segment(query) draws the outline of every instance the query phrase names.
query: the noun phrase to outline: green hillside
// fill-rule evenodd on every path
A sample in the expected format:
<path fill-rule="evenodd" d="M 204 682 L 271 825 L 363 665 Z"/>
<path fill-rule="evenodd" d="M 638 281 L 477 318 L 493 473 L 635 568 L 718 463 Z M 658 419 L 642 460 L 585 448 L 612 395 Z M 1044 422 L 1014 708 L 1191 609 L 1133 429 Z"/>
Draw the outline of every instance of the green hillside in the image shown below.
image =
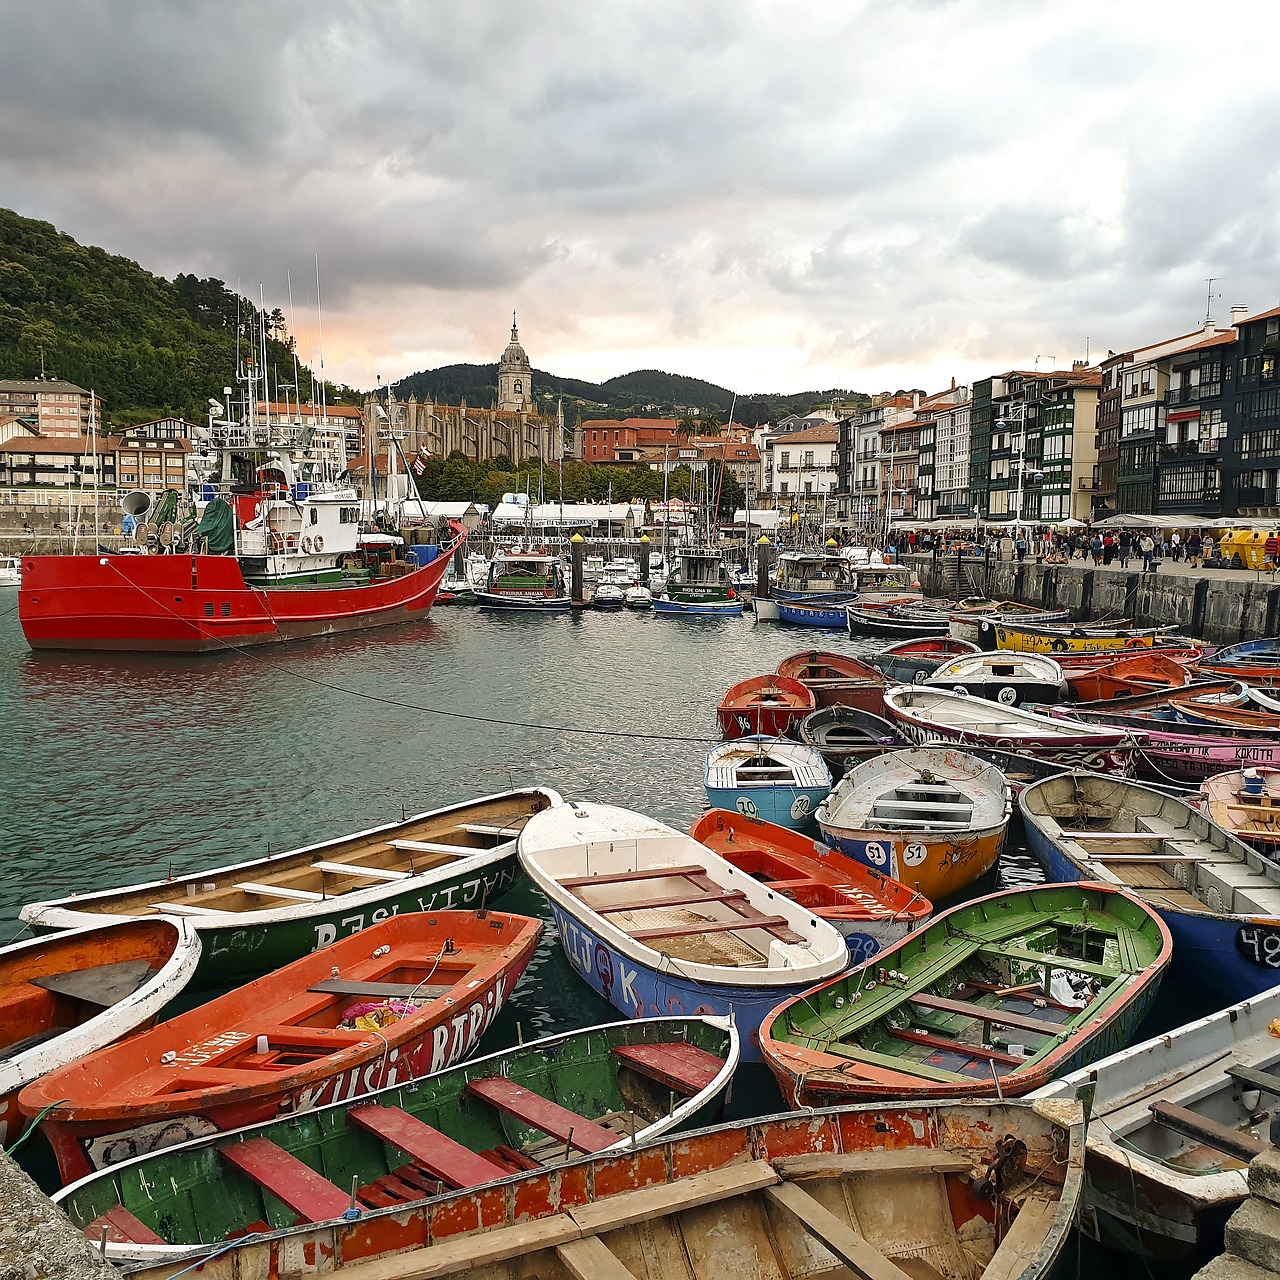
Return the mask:
<path fill-rule="evenodd" d="M 197 421 L 205 415 L 208 396 L 218 397 L 235 375 L 237 331 L 247 338 L 251 325 L 265 324 L 269 335 L 268 362 L 272 382 L 293 383 L 293 360 L 281 313 L 263 315 L 217 280 L 181 275 L 171 282 L 151 274 L 132 261 L 80 243 L 50 225 L 0 208 L 0 378 L 61 377 L 98 392 L 110 422 L 119 425 L 173 412 Z M 302 371 L 303 397 L 310 393 L 310 374 Z"/>

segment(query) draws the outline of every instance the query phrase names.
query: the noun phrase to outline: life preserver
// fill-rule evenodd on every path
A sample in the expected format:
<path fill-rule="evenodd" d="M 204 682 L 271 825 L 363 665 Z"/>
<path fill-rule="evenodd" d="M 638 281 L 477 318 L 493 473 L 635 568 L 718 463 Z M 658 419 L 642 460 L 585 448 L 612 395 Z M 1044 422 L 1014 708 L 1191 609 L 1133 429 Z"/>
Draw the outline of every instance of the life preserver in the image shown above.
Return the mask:
<path fill-rule="evenodd" d="M 311 554 L 313 547 L 312 539 L 308 536 L 304 536 L 301 543 L 301 548 L 304 554 Z"/>
<path fill-rule="evenodd" d="M 274 552 L 278 552 L 282 550 L 284 546 L 284 538 L 279 533 L 273 532 L 269 535 L 269 547 Z"/>
<path fill-rule="evenodd" d="M 1065 652 L 1067 648 L 1067 645 L 1065 640 L 1059 638 L 1052 641 L 1050 648 L 1054 652 Z"/>
<path fill-rule="evenodd" d="M 322 535 L 316 534 L 313 540 L 313 549 L 317 554 L 323 550 L 324 542 Z"/>
<path fill-rule="evenodd" d="M 1130 637 L 1125 639 L 1124 646 L 1126 648 L 1133 648 L 1142 647 L 1142 641 L 1137 637 Z"/>
<path fill-rule="evenodd" d="M 730 587 L 727 592 L 727 598 L 731 600 L 736 598 L 736 593 L 734 589 Z"/>

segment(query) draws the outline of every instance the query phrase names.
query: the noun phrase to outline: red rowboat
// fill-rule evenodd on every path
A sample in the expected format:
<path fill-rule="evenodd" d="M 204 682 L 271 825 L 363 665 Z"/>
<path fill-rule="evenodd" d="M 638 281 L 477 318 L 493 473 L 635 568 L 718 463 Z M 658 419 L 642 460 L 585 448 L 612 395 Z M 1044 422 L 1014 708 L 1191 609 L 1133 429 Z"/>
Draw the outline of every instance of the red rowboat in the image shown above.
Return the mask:
<path fill-rule="evenodd" d="M 441 547 L 435 560 L 400 576 L 374 577 L 361 585 L 250 587 L 235 555 L 24 555 L 18 607 L 23 634 L 33 649 L 205 652 L 262 645 L 390 625 L 425 616 L 434 600 L 453 553 L 467 536 L 463 525 L 453 523 L 454 543 Z"/>
<path fill-rule="evenodd" d="M 200 1007 L 52 1073 L 23 1089 L 18 1101 L 25 1115 L 40 1115 L 65 1182 L 160 1147 L 294 1113 L 444 1069 L 472 1054 L 530 961 L 542 929 L 541 921 L 506 913 L 444 911 L 393 916 Z"/>
<path fill-rule="evenodd" d="M 775 675 L 764 675 L 740 681 L 728 689 L 718 704 L 717 715 L 725 738 L 729 740 L 756 734 L 783 736 L 797 722 L 816 709 L 817 704 L 813 692 L 797 679 Z"/>
<path fill-rule="evenodd" d="M 703 815 L 690 829 L 690 835 L 737 868 L 831 923 L 844 937 L 856 963 L 901 939 L 911 930 L 929 919 L 933 905 L 922 894 L 796 831 L 717 808 Z"/>
<path fill-rule="evenodd" d="M 43 1075 L 153 1023 L 193 976 L 202 953 L 199 936 L 187 921 L 154 918 L 60 932 L 9 946 L 0 951 L 0 1147 L 15 1143 L 28 1121 L 17 1106 L 20 1089 Z"/>
<path fill-rule="evenodd" d="M 813 693 L 818 707 L 849 705 L 876 714 L 884 714 L 883 691 L 890 683 L 884 673 L 854 657 L 828 651 L 808 650 L 795 653 L 779 662 L 777 676 L 799 681 Z"/>
<path fill-rule="evenodd" d="M 1190 678 L 1186 664 L 1153 650 L 1148 650 L 1136 655 L 1094 666 L 1089 670 L 1070 670 L 1062 663 L 1072 699 L 1087 702 L 1134 696 L 1180 687 L 1188 683 Z"/>
<path fill-rule="evenodd" d="M 1077 673 L 1084 674 L 1120 660 L 1115 651 L 1102 650 L 1098 651 L 1072 651 L 1055 653 L 1053 657 L 1069 678 Z M 1176 662 L 1185 667 L 1193 665 L 1201 660 L 1205 652 L 1204 646 L 1169 644 L 1151 646 L 1143 650 L 1145 655 L 1158 655 Z"/>

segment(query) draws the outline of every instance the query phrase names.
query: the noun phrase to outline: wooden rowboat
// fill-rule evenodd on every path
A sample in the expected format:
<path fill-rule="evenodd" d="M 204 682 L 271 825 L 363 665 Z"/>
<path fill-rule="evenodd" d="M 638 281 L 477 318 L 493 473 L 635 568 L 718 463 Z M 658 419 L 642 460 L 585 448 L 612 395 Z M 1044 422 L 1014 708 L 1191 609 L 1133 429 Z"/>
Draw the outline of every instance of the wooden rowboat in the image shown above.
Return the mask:
<path fill-rule="evenodd" d="M 518 851 L 525 872 L 548 899 L 568 961 L 593 988 L 628 1017 L 699 1013 L 734 1017 L 742 1038 L 743 1061 L 759 1060 L 756 1032 L 761 1018 L 781 999 L 840 971 L 849 961 L 844 939 L 832 925 L 738 869 L 687 835 L 653 819 L 613 806 L 574 803 L 541 813 L 522 832 Z"/>
<path fill-rule="evenodd" d="M 819 752 L 836 778 L 864 761 L 908 744 L 898 727 L 876 714 L 852 706 L 832 706 L 819 709 L 801 721 L 796 731 L 800 741 Z"/>
<path fill-rule="evenodd" d="M 951 658 L 978 652 L 978 646 L 968 641 L 955 639 L 949 636 L 929 636 L 906 640 L 887 646 L 869 659 L 870 665 L 880 670 L 891 683 L 920 683 L 942 663 Z"/>
<path fill-rule="evenodd" d="M 862 966 L 778 1007 L 760 1027 L 761 1049 L 787 1100 L 800 1107 L 879 1098 L 912 1099 L 1020 1095 L 1127 1045 L 1153 1002 L 1173 948 L 1169 932 L 1154 911 L 1129 894 L 1105 886 L 1071 884 L 1010 890 L 956 906 Z"/>
<path fill-rule="evenodd" d="M 1230 770 L 1217 774 L 1201 783 L 1202 807 L 1214 823 L 1245 843 L 1267 854 L 1274 860 L 1280 848 L 1280 768 L 1254 767 L 1246 770 Z"/>
<path fill-rule="evenodd" d="M 1090 664 L 1089 669 L 1074 669 L 1062 663 L 1071 698 L 1081 702 L 1101 701 L 1179 688 L 1189 682 L 1188 666 L 1154 649 L 1148 651 L 1099 664 Z"/>
<path fill-rule="evenodd" d="M 858 600 L 845 605 L 847 630 L 851 636 L 872 635 L 915 637 L 947 636 L 950 622 L 949 615 L 945 610 L 906 609 L 895 605 L 869 606 Z"/>
<path fill-rule="evenodd" d="M 1069 625 L 1071 621 L 1069 610 L 1061 609 L 1045 609 L 1012 601 L 960 601 L 950 616 L 949 634 L 954 638 L 975 643 L 982 649 L 996 648 L 995 627 L 1000 624 L 1042 626 Z"/>
<path fill-rule="evenodd" d="M 1165 633 L 1160 628 L 1070 627 L 1035 627 L 1024 624 L 998 624 L 995 629 L 997 648 L 1018 651 L 1056 654 L 1075 652 L 1106 652 L 1153 647 Z"/>
<path fill-rule="evenodd" d="M 997 651 L 960 656 L 943 663 L 921 683 L 927 687 L 945 688 L 1009 706 L 1017 706 L 1027 703 L 1057 703 L 1066 692 L 1066 683 L 1061 669 L 1055 661 L 1043 655 Z"/>
<path fill-rule="evenodd" d="M 797 680 L 813 693 L 817 707 L 852 706 L 874 714 L 883 714 L 883 692 L 889 682 L 879 670 L 855 657 L 823 650 L 804 650 L 791 655 L 781 661 L 777 669 L 777 676 Z"/>
<path fill-rule="evenodd" d="M 756 734 L 784 737 L 792 725 L 816 709 L 816 700 L 812 691 L 799 681 L 786 676 L 766 675 L 742 680 L 731 686 L 722 697 L 717 707 L 717 715 L 724 737 L 729 740 Z"/>
<path fill-rule="evenodd" d="M 1011 811 L 1010 792 L 999 769 L 956 749 L 937 747 L 900 750 L 884 754 L 851 770 L 817 811 L 817 821 L 827 842 L 840 852 L 899 881 L 936 902 L 962 891 L 994 866 L 1003 847 Z"/>
<path fill-rule="evenodd" d="M 531 959 L 543 926 L 537 919 L 495 912 L 445 911 L 394 916 L 217 999 L 55 1071 L 23 1089 L 18 1102 L 27 1116 L 39 1115 L 64 1181 L 159 1147 L 281 1116 L 305 1112 L 330 1101 L 438 1071 L 472 1054 Z"/>
<path fill-rule="evenodd" d="M 1239 643 L 1219 649 L 1209 657 L 1202 658 L 1198 666 L 1204 677 L 1211 679 L 1229 678 L 1260 684 L 1271 684 L 1280 680 L 1280 638 L 1264 638 Z"/>
<path fill-rule="evenodd" d="M 372 1210 L 410 1205 L 594 1154 L 634 1147 L 670 1131 L 716 1121 L 738 1060 L 738 1033 L 726 1019 L 659 1018 L 607 1024 L 542 1039 L 453 1067 L 408 1086 L 398 1085 L 318 1108 L 305 1116 L 274 1120 L 157 1151 L 88 1176 L 61 1193 L 58 1203 L 95 1244 L 106 1231 L 108 1259 L 138 1265 L 198 1247 L 220 1245 L 254 1230 L 259 1236 Z M 338 1187 L 325 1172 L 340 1170 L 344 1186 Z"/>
<path fill-rule="evenodd" d="M 168 914 L 187 918 L 203 942 L 202 961 L 192 986 L 201 989 L 249 981 L 396 913 L 482 908 L 513 887 L 518 872 L 514 837 L 533 813 L 564 802 L 554 790 L 534 786 L 456 804 L 339 838 L 253 860 L 121 888 L 98 890 L 24 906 L 20 917 L 37 932 Z"/>
<path fill-rule="evenodd" d="M 703 785 L 712 808 L 730 809 L 798 830 L 812 826 L 814 811 L 832 790 L 832 772 L 819 752 L 798 742 L 761 735 L 752 735 L 714 746 L 706 757 Z"/>
<path fill-rule="evenodd" d="M 932 913 L 932 904 L 921 894 L 797 832 L 750 817 L 715 808 L 695 821 L 689 835 L 738 868 L 832 924 L 844 937 L 854 963 L 869 958 L 927 920 Z"/>
<path fill-rule="evenodd" d="M 637 1150 L 602 1154 L 422 1204 L 365 1211 L 352 1220 L 302 1226 L 226 1249 L 191 1252 L 133 1273 L 134 1280 L 160 1280 L 198 1262 L 200 1280 L 241 1280 L 251 1275 L 290 1280 L 342 1272 L 357 1280 L 466 1275 L 471 1280 L 623 1280 L 747 1280 L 817 1280 L 852 1274 L 886 1280 L 943 1276 L 977 1280 L 1047 1280 L 1075 1219 L 1083 1177 L 1085 1119 L 1080 1103 L 993 1102 L 852 1107 L 766 1118 L 678 1135 Z"/>
<path fill-rule="evenodd" d="M 1251 997 L 1280 981 L 1280 868 L 1177 797 L 1111 776 L 1071 772 L 1025 789 L 1019 801 L 1029 848 L 1056 881 L 1083 880 L 1120 885 L 1159 912 L 1175 940 L 1174 966 L 1176 974 L 1204 985 L 1230 1001 Z"/>
<path fill-rule="evenodd" d="M 1248 1196 L 1247 1162 L 1270 1147 L 1267 1122 L 1280 1090 L 1280 1042 L 1270 1028 L 1280 1017 L 1279 987 L 1102 1059 L 1037 1091 L 1034 1097 L 1069 1101 L 1082 1087 L 1093 1090 L 1092 1122 L 1087 1139 L 1085 1196 L 1079 1223 L 1084 1234 L 1114 1249 L 1168 1263 L 1216 1257 L 1222 1250 L 1225 1220 Z"/>
<path fill-rule="evenodd" d="M 0 950 L 0 1147 L 12 1146 L 29 1125 L 18 1105 L 18 1095 L 26 1085 L 87 1054 L 151 1025 L 188 984 L 200 959 L 200 939 L 184 920 L 157 918 L 68 931 L 14 944 Z"/>

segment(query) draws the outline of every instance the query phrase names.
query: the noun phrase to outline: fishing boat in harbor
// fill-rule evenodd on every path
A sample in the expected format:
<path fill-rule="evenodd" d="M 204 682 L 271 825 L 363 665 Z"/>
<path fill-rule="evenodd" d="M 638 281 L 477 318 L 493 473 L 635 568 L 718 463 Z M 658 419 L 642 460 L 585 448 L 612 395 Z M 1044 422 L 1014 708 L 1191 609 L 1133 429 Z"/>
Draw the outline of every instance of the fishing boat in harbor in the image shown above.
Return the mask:
<path fill-rule="evenodd" d="M 252 1231 L 257 1238 L 358 1213 L 407 1206 L 595 1154 L 633 1149 L 673 1130 L 717 1121 L 738 1060 L 738 1032 L 727 1019 L 690 1017 L 633 1020 L 590 1027 L 512 1047 L 412 1082 L 326 1104 L 307 1113 L 305 1124 L 290 1116 L 160 1149 L 90 1175 L 59 1194 L 62 1207 L 95 1243 L 107 1231 L 107 1259 L 136 1266 L 204 1245 L 220 1245 Z M 319 1232 L 291 1242 L 315 1244 Z M 343 1187 L 329 1180 L 340 1169 Z"/>
<path fill-rule="evenodd" d="M 1098 664 L 1091 663 L 1084 669 L 1060 662 L 1071 699 L 1082 703 L 1111 700 L 1176 689 L 1186 685 L 1191 678 L 1186 664 L 1154 649 L 1146 649 L 1135 655 L 1128 655 Z"/>
<path fill-rule="evenodd" d="M 216 999 L 50 1073 L 23 1088 L 18 1102 L 25 1115 L 38 1118 L 65 1182 L 139 1154 L 190 1139 L 312 1109 L 325 1103 L 439 1071 L 472 1054 L 530 962 L 543 926 L 537 919 L 485 910 L 394 915 Z"/>
<path fill-rule="evenodd" d="M 827 843 L 840 852 L 903 883 L 936 902 L 965 889 L 994 866 L 1003 847 L 1012 808 L 1008 787 L 998 768 L 955 749 L 936 747 L 891 751 L 850 770 L 818 809 L 815 817 Z"/>
<path fill-rule="evenodd" d="M 497 553 L 490 562 L 485 587 L 475 591 L 477 603 L 485 609 L 530 612 L 568 612 L 571 606 L 563 571 L 558 556 L 533 552 L 514 551 Z"/>
<path fill-rule="evenodd" d="M 802 743 L 767 735 L 750 735 L 717 745 L 705 756 L 704 787 L 711 808 L 728 809 L 799 831 L 812 825 L 814 812 L 831 791 L 833 778 L 821 754 Z"/>
<path fill-rule="evenodd" d="M 756 1034 L 760 1020 L 778 1001 L 840 971 L 849 962 L 845 940 L 833 926 L 734 867 L 689 836 L 651 818 L 608 805 L 570 803 L 536 816 L 521 833 L 518 852 L 526 873 L 549 902 L 563 948 L 572 967 L 602 996 L 630 1018 L 685 1012 L 733 1016 L 742 1037 L 743 1061 L 760 1060 Z"/>
<path fill-rule="evenodd" d="M 740 681 L 730 687 L 721 698 L 717 706 L 717 716 L 723 735 L 729 740 L 751 735 L 785 736 L 793 725 L 818 708 L 816 698 L 812 690 L 798 680 L 786 676 L 766 675 Z"/>
<path fill-rule="evenodd" d="M 1085 1235 L 1113 1249 L 1165 1264 L 1203 1261 L 1222 1252 L 1225 1222 L 1248 1196 L 1248 1164 L 1255 1156 L 1271 1149 L 1268 1122 L 1280 1096 L 1280 1042 L 1272 1028 L 1280 1018 L 1280 986 L 1135 1045 L 1047 1085 L 1032 1096 L 1050 1101 L 1068 1101 L 1087 1088 L 1093 1095 L 1085 1165 L 1085 1189 L 1078 1226 Z"/>
<path fill-rule="evenodd" d="M 1050 627 L 1019 624 L 996 624 L 995 629 L 996 648 L 1021 652 L 1042 653 L 1109 652 L 1153 647 L 1172 634 L 1160 628 L 1095 627 L 1082 625 Z"/>
<path fill-rule="evenodd" d="M 886 647 L 868 659 L 869 664 L 882 672 L 891 683 L 909 684 L 920 683 L 940 665 L 953 658 L 979 652 L 978 646 L 968 641 L 954 639 L 948 636 L 929 636 L 900 641 Z"/>
<path fill-rule="evenodd" d="M 837 603 L 854 598 L 858 590 L 857 572 L 841 556 L 811 551 L 784 551 L 778 556 L 774 581 L 771 590 L 771 598 L 778 602 L 818 602 Z"/>
<path fill-rule="evenodd" d="M 691 836 L 733 865 L 834 925 L 845 938 L 853 963 L 858 963 L 894 943 L 930 918 L 933 906 L 924 895 L 791 829 L 739 813 L 715 808 L 701 816 L 690 829 Z"/>
<path fill-rule="evenodd" d="M 19 1091 L 42 1076 L 151 1025 L 185 989 L 197 967 L 201 948 L 198 934 L 182 919 L 159 918 L 72 930 L 15 943 L 0 949 L 0 1148 L 14 1145 L 30 1123 L 18 1106 Z"/>
<path fill-rule="evenodd" d="M 661 595 L 654 595 L 653 602 L 654 613 L 669 616 L 702 616 L 711 617 L 740 616 L 744 608 L 744 596 L 730 583 L 720 551 L 712 550 L 683 549 L 679 554 L 679 563 L 668 579 Z"/>
<path fill-rule="evenodd" d="M 464 1272 L 475 1280 L 512 1280 L 513 1276 L 590 1280 L 744 1280 L 746 1276 L 801 1280 L 851 1273 L 891 1280 L 929 1275 L 979 1280 L 1049 1280 L 1078 1210 L 1083 1177 L 1085 1113 L 1080 1103 L 1004 1101 L 849 1107 L 745 1121 L 662 1138 L 649 1146 L 584 1156 L 561 1167 L 524 1173 L 491 1188 L 463 1189 L 416 1204 L 398 1204 L 217 1243 L 205 1237 L 198 1248 L 164 1250 L 164 1261 L 131 1272 L 135 1280 L 168 1280 L 178 1268 L 197 1266 L 201 1280 L 241 1280 L 251 1275 L 291 1280 L 352 1270 L 352 1276 L 450 1276 Z M 60 1198 L 78 1222 L 95 1206 L 70 1188 Z M 166 1203 L 182 1203 L 180 1194 L 164 1189 Z"/>
<path fill-rule="evenodd" d="M 1183 799 L 1115 777 L 1072 771 L 1025 789 L 1019 801 L 1029 848 L 1056 881 L 1094 881 L 1121 886 L 1160 913 L 1175 941 L 1175 969 L 1231 1001 L 1252 997 L 1280 981 L 1280 867 L 1221 828 Z"/>
<path fill-rule="evenodd" d="M 0 556 L 0 588 L 21 586 L 21 568 L 22 562 L 21 557 L 9 556 Z"/>
<path fill-rule="evenodd" d="M 885 705 L 890 719 L 900 724 L 907 735 L 920 744 L 941 740 L 961 746 L 1031 752 L 1039 759 L 1073 767 L 1090 768 L 1132 776 L 1135 768 L 1134 754 L 1144 735 L 1132 725 L 1112 726 L 1052 718 L 1024 707 L 1008 706 L 937 688 L 899 686 L 885 692 Z"/>
<path fill-rule="evenodd" d="M 837 780 L 850 769 L 885 752 L 909 745 L 896 726 L 882 717 L 855 707 L 837 705 L 819 709 L 801 720 L 795 730 L 800 741 L 820 753 Z"/>
<path fill-rule="evenodd" d="M 1056 626 L 1071 623 L 1070 613 L 1064 609 L 1044 609 L 1011 601 L 962 601 L 949 617 L 949 633 L 953 638 L 973 643 L 984 649 L 994 649 L 996 645 L 996 627 L 1003 625 Z"/>
<path fill-rule="evenodd" d="M 776 668 L 777 676 L 797 680 L 811 690 L 819 708 L 839 705 L 857 707 L 876 714 L 883 713 L 883 692 L 889 683 L 886 677 L 874 667 L 853 656 L 820 650 L 802 650 L 783 659 Z"/>
<path fill-rule="evenodd" d="M 863 636 L 940 637 L 948 634 L 949 621 L 946 611 L 906 610 L 892 603 L 871 606 L 858 599 L 845 607 L 845 623 L 850 636 Z"/>
<path fill-rule="evenodd" d="M 1027 703 L 1053 704 L 1065 696 L 1067 685 L 1061 669 L 1056 662 L 1044 655 L 995 651 L 964 655 L 944 662 L 922 682 L 924 687 L 937 687 L 1010 706 L 1020 706 Z"/>
<path fill-rule="evenodd" d="M 837 602 L 774 599 L 774 604 L 777 614 L 777 621 L 791 625 L 843 630 L 846 624 L 845 604 Z"/>
<path fill-rule="evenodd" d="M 1128 1045 L 1154 1000 L 1174 947 L 1169 932 L 1154 911 L 1126 892 L 1102 886 L 1070 884 L 1009 890 L 953 907 L 867 963 L 775 1008 L 759 1029 L 763 1054 L 788 1101 L 799 1108 L 884 1098 L 898 1100 L 1022 1095 Z"/>
<path fill-rule="evenodd" d="M 564 802 L 557 792 L 534 786 L 445 807 L 341 837 L 252 860 L 120 888 L 100 889 L 24 906 L 20 918 L 37 932 L 167 915 L 185 918 L 202 938 L 202 960 L 193 985 L 207 987 L 247 981 L 355 933 L 390 915 L 456 908 L 483 908 L 513 886 L 517 877 L 516 836 L 533 814 Z"/>
<path fill-rule="evenodd" d="M 1216 774 L 1200 784 L 1201 807 L 1214 823 L 1240 840 L 1266 854 L 1274 861 L 1280 852 L 1280 768 L 1251 766 L 1242 770 L 1229 770 Z"/>

